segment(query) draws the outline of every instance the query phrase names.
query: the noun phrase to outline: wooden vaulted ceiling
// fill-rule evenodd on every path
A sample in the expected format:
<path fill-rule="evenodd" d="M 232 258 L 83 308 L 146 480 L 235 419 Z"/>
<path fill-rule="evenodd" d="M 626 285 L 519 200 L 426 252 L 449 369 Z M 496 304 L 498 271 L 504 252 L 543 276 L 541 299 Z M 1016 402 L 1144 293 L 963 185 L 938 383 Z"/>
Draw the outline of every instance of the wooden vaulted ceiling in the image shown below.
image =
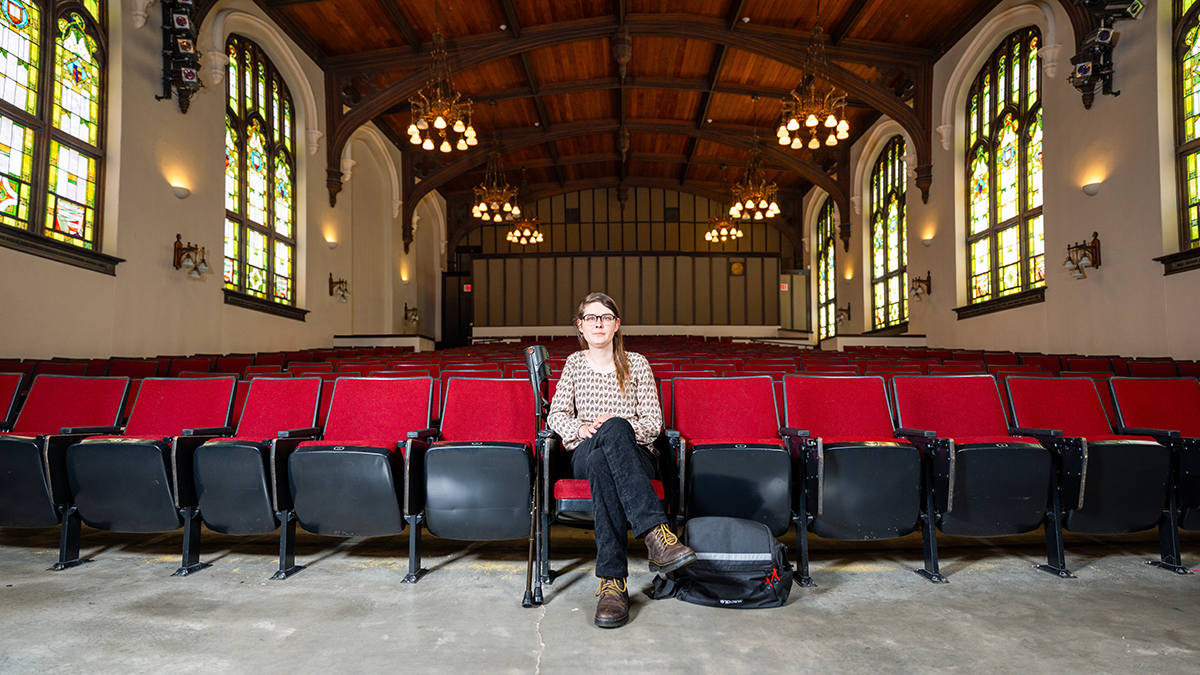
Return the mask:
<path fill-rule="evenodd" d="M 931 181 L 931 75 L 933 62 L 995 6 L 999 0 L 823 0 L 798 0 L 439 0 L 298 0 L 257 0 L 266 12 L 324 69 L 326 78 L 328 179 L 332 202 L 340 188 L 340 154 L 355 129 L 372 120 L 405 152 L 405 240 L 409 239 L 408 215 L 419 198 L 435 188 L 451 201 L 465 204 L 472 188 L 480 182 L 490 148 L 499 148 L 509 183 L 518 183 L 524 166 L 534 196 L 604 185 L 657 186 L 721 198 L 721 179 L 731 184 L 742 178 L 757 132 L 769 179 L 779 184 L 784 211 L 799 234 L 798 199 L 815 184 L 833 195 L 844 215 L 849 213 L 848 147 L 882 114 L 897 120 L 915 140 L 917 184 L 925 193 Z M 455 88 L 474 101 L 474 123 L 482 142 L 471 150 L 446 154 L 416 150 L 403 132 L 410 122 L 408 99 L 427 82 L 432 36 L 439 21 L 449 50 Z M 851 138 L 834 148 L 790 150 L 774 143 L 783 97 L 804 80 L 810 32 L 818 23 L 824 30 L 828 64 L 813 73 L 847 93 Z M 612 47 L 627 35 L 632 55 L 622 78 Z M 628 131 L 628 148 L 622 160 L 619 138 Z"/>

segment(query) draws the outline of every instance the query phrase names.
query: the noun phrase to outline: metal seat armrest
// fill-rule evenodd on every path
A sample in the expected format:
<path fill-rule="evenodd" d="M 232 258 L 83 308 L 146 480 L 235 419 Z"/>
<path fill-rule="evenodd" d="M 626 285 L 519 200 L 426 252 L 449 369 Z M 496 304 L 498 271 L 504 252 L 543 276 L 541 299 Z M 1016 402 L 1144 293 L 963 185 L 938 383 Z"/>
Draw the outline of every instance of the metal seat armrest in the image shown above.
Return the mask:
<path fill-rule="evenodd" d="M 288 460 L 300 443 L 308 439 L 302 435 L 297 437 L 272 439 L 268 440 L 273 509 L 276 513 L 292 510 L 293 504 L 290 489 L 288 469 Z"/>
<path fill-rule="evenodd" d="M 112 434 L 119 434 L 123 433 L 123 428 L 119 426 L 95 426 L 93 427 L 64 427 L 60 430 L 62 434 L 73 435 L 89 435 Z"/>
<path fill-rule="evenodd" d="M 13 424 L 6 422 L 0 422 L 0 432 L 7 432 L 12 430 Z"/>
<path fill-rule="evenodd" d="M 1038 438 L 1050 437 L 1051 438 L 1060 438 L 1064 435 L 1062 430 L 1054 429 L 1024 428 L 1017 427 L 1008 429 L 1011 436 L 1028 436 Z"/>
<path fill-rule="evenodd" d="M 930 430 L 925 430 L 901 428 L 895 430 L 895 437 L 900 438 L 927 439 L 933 439 L 937 437 L 937 432 Z"/>
<path fill-rule="evenodd" d="M 440 436 L 440 430 L 436 428 L 432 427 L 418 430 L 411 430 L 407 432 L 406 438 L 411 440 L 428 439 L 433 439 Z"/>
<path fill-rule="evenodd" d="M 235 432 L 235 428 L 227 426 L 221 427 L 200 428 L 188 429 L 184 429 L 180 435 L 186 437 L 199 436 L 232 436 Z"/>
<path fill-rule="evenodd" d="M 416 438 L 410 438 L 402 443 L 398 443 L 398 450 L 403 447 L 404 477 L 404 516 L 410 516 L 417 515 L 423 512 L 425 504 L 425 475 L 424 468 L 425 454 L 431 444 L 427 441 Z"/>
<path fill-rule="evenodd" d="M 194 477 L 194 468 L 193 461 L 195 450 L 215 436 L 189 435 L 166 439 L 170 444 L 171 467 L 175 505 L 179 509 L 197 506 L 198 502 Z"/>
<path fill-rule="evenodd" d="M 313 427 L 309 428 L 304 428 L 279 431 L 276 438 L 280 439 L 315 438 L 321 434 L 322 429 L 318 427 Z"/>
<path fill-rule="evenodd" d="M 1144 428 L 1118 427 L 1116 433 L 1123 435 L 1136 435 L 1176 439 L 1181 438 L 1181 432 L 1177 430 L 1167 430 Z"/>
<path fill-rule="evenodd" d="M 540 439 L 552 439 L 557 442 L 561 443 L 561 437 L 558 433 L 551 429 L 544 429 L 537 432 L 537 437 Z"/>
<path fill-rule="evenodd" d="M 790 436 L 800 438 L 810 437 L 810 432 L 807 430 L 785 427 L 779 430 L 781 437 L 785 437 Z"/>

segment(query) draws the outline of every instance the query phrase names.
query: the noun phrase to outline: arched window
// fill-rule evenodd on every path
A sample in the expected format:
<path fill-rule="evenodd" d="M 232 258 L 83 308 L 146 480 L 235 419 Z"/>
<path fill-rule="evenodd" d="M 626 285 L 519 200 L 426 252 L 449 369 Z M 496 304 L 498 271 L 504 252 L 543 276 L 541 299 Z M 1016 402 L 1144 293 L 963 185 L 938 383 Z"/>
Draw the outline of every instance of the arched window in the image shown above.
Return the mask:
<path fill-rule="evenodd" d="M 227 42 L 227 106 L 225 136 L 226 158 L 226 213 L 224 247 L 224 284 L 226 289 L 288 305 L 295 305 L 294 109 L 286 84 L 267 56 L 256 44 L 242 36 L 230 36 Z"/>
<path fill-rule="evenodd" d="M 1002 41 L 978 73 L 967 100 L 967 203 L 968 223 L 966 243 L 967 250 L 969 303 L 978 303 L 1045 285 L 1042 173 L 1042 111 L 1040 103 L 1041 68 L 1037 52 L 1040 42 L 1036 26 L 1017 30 Z"/>
<path fill-rule="evenodd" d="M 0 224 L 92 251 L 99 251 L 101 226 L 99 203 L 104 154 L 104 81 L 106 74 L 102 20 L 98 1 L 55 3 L 54 19 L 46 22 L 40 5 L 32 0 L 5 0 L 0 10 Z"/>
<path fill-rule="evenodd" d="M 873 328 L 878 329 L 896 325 L 908 321 L 907 292 L 908 282 L 906 269 L 907 263 L 905 199 L 906 182 L 905 145 L 903 137 L 898 135 L 887 144 L 877 160 L 871 179 L 871 215 Z"/>
<path fill-rule="evenodd" d="M 818 260 L 817 265 L 819 341 L 836 335 L 836 287 L 835 244 L 837 240 L 832 199 L 827 198 L 819 213 L 816 226 L 817 230 Z"/>
<path fill-rule="evenodd" d="M 1200 162 L 1200 46 L 1198 36 L 1197 18 L 1193 15 L 1187 30 L 1183 33 L 1181 45 L 1177 45 L 1176 52 L 1180 85 L 1177 110 L 1181 120 L 1177 145 L 1181 200 L 1184 211 L 1182 219 L 1181 251 L 1200 247 L 1200 172 L 1197 167 Z M 1184 20 L 1195 0 L 1179 0 L 1178 20 Z"/>

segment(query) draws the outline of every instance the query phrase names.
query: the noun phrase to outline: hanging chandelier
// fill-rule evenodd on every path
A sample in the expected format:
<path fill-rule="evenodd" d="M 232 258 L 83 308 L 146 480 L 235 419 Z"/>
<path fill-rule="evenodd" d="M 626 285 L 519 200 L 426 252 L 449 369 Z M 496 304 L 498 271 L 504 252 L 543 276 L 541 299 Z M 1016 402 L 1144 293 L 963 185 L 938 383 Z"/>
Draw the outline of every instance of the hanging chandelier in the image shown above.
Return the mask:
<path fill-rule="evenodd" d="M 494 149 L 489 156 L 484 182 L 474 188 L 475 204 L 472 208 L 472 215 L 483 220 L 499 223 L 507 217 L 511 218 L 519 216 L 521 212 L 520 207 L 515 205 L 513 201 L 518 191 L 507 183 L 500 168 L 500 153 Z"/>
<path fill-rule="evenodd" d="M 821 95 L 816 82 L 816 73 L 828 67 L 824 44 L 823 31 L 820 25 L 820 4 L 818 0 L 816 22 L 811 32 L 806 57 L 806 76 L 801 85 L 791 92 L 791 99 L 784 98 L 780 123 L 777 132 L 778 143 L 796 150 L 806 145 L 811 151 L 821 147 L 822 135 L 826 146 L 836 146 L 838 141 L 849 138 L 849 125 L 845 118 L 846 94 L 839 92 L 832 86 Z M 809 137 L 806 144 L 802 137 L 805 133 Z"/>
<path fill-rule="evenodd" d="M 743 237 L 743 231 L 738 228 L 731 222 L 729 218 L 719 217 L 709 217 L 708 222 L 711 228 L 705 234 L 704 239 L 709 242 L 717 243 L 735 240 L 739 238 Z"/>
<path fill-rule="evenodd" d="M 762 158 L 756 144 L 742 181 L 732 187 L 733 204 L 729 210 L 729 214 L 733 219 L 760 220 L 773 217 L 780 212 L 777 202 L 777 187 L 775 183 L 768 184 L 762 170 Z"/>
<path fill-rule="evenodd" d="M 822 143 L 821 136 L 825 136 L 824 144 L 831 147 L 837 145 L 838 141 L 849 138 L 849 126 L 844 114 L 846 96 L 831 88 L 822 96 L 818 94 L 815 82 L 809 82 L 803 95 L 791 91 L 792 100 L 784 100 L 780 123 L 777 131 L 778 143 L 796 150 L 806 145 L 811 151 L 820 148 Z M 809 136 L 806 144 L 801 137 L 805 134 Z"/>
<path fill-rule="evenodd" d="M 440 22 L 435 21 L 431 56 L 432 60 L 429 83 L 411 99 L 411 123 L 407 130 L 411 143 L 427 150 L 433 150 L 436 146 L 442 153 L 449 153 L 453 149 L 464 150 L 477 144 L 476 132 L 471 122 L 472 101 L 453 89 L 444 38 L 440 31 Z"/>
<path fill-rule="evenodd" d="M 511 243 L 524 245 L 540 243 L 544 240 L 540 229 L 540 219 L 528 215 L 528 209 L 523 212 L 519 207 L 514 205 L 513 209 L 507 217 L 510 222 L 510 227 L 505 239 Z M 523 195 L 525 199 L 529 198 L 531 192 L 525 175 L 525 166 L 521 166 L 522 178 L 521 184 L 518 194 Z"/>

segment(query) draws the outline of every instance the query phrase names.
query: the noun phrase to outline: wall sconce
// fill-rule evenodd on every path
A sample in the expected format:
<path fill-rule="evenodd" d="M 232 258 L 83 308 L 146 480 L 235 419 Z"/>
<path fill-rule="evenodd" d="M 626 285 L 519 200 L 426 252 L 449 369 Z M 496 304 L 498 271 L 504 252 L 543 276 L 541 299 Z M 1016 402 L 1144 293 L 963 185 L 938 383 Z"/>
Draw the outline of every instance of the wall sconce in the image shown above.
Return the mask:
<path fill-rule="evenodd" d="M 181 235 L 177 234 L 174 249 L 173 264 L 176 269 L 189 269 L 187 277 L 194 280 L 201 278 L 201 274 L 209 271 L 206 259 L 206 249 L 192 244 L 189 241 L 186 245 L 182 242 Z"/>
<path fill-rule="evenodd" d="M 416 323 L 420 320 L 418 308 L 414 306 L 410 308 L 405 302 L 404 317 L 406 322 Z"/>
<path fill-rule="evenodd" d="M 848 302 L 845 308 L 839 307 L 836 308 L 836 321 L 837 325 L 841 325 L 843 322 L 847 322 L 852 319 L 851 304 Z"/>
<path fill-rule="evenodd" d="M 191 192 L 190 189 L 185 186 L 172 185 L 172 190 L 177 199 L 185 199 L 190 196 Z"/>
<path fill-rule="evenodd" d="M 923 296 L 931 294 L 931 272 L 927 271 L 927 276 L 924 278 L 916 277 L 911 280 L 911 292 L 917 302 L 921 301 Z"/>
<path fill-rule="evenodd" d="M 1082 190 L 1086 195 L 1090 196 L 1094 196 L 1098 194 L 1102 186 L 1102 182 L 1092 182 L 1082 186 Z"/>
<path fill-rule="evenodd" d="M 331 239 L 327 238 L 326 241 L 328 248 L 332 250 L 337 248 L 338 243 L 335 239 Z"/>
<path fill-rule="evenodd" d="M 1084 269 L 1088 267 L 1098 268 L 1101 263 L 1101 247 L 1098 237 L 1098 233 L 1094 232 L 1091 243 L 1082 242 L 1067 246 L 1068 255 L 1064 263 L 1064 267 L 1074 279 L 1082 279 L 1087 278 Z"/>
<path fill-rule="evenodd" d="M 329 277 L 329 293 L 331 297 L 337 295 L 338 302 L 345 303 L 349 295 L 348 284 L 345 279 L 341 279 L 335 280 L 330 272 Z"/>
<path fill-rule="evenodd" d="M 922 243 L 924 247 L 931 247 L 934 237 L 930 236 L 922 239 Z"/>

